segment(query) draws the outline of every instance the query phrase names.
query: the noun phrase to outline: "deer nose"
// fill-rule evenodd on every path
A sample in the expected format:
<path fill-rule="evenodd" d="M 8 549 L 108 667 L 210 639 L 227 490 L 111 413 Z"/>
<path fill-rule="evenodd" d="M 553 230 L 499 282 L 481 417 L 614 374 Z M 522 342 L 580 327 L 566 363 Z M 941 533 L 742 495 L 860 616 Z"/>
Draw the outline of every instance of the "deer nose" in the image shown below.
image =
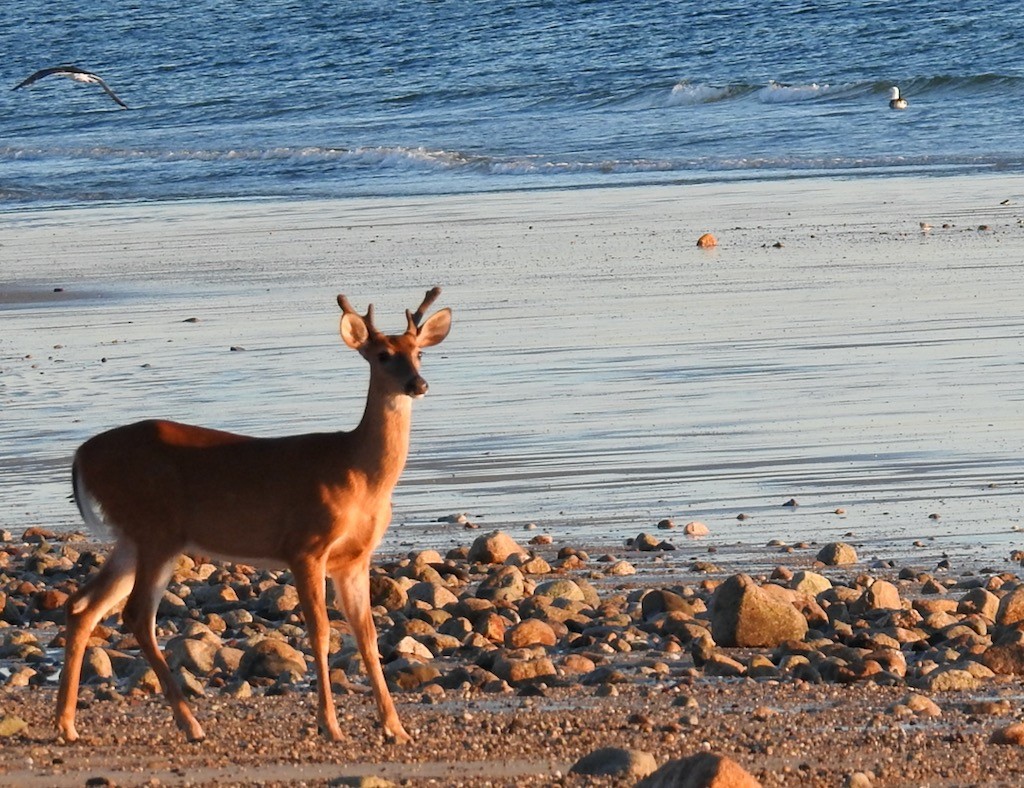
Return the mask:
<path fill-rule="evenodd" d="M 424 396 L 427 392 L 429 387 L 427 382 L 421 376 L 417 375 L 408 381 L 405 387 L 405 392 L 408 396 L 416 398 Z"/>

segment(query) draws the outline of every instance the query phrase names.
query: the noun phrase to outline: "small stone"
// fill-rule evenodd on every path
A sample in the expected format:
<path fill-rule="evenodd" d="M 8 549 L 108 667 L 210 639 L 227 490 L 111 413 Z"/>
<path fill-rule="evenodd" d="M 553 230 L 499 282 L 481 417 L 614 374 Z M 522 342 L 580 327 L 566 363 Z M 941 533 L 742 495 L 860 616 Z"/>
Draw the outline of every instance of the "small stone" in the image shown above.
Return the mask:
<path fill-rule="evenodd" d="M 713 248 L 717 246 L 717 239 L 712 233 L 703 233 L 697 240 L 696 245 L 700 248 L 708 249 L 709 248 Z"/>
<path fill-rule="evenodd" d="M 705 523 L 698 521 L 692 521 L 685 524 L 683 530 L 684 534 L 691 536 L 705 536 L 710 534 L 710 530 Z"/>

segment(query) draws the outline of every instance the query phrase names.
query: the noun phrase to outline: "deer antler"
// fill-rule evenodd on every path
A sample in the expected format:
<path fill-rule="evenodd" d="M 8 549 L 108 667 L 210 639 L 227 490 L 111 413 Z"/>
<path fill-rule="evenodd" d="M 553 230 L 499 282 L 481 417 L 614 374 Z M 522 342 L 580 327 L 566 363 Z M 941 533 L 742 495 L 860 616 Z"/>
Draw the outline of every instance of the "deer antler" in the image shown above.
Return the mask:
<path fill-rule="evenodd" d="M 440 295 L 441 291 L 440 287 L 435 286 L 426 292 L 424 299 L 414 313 L 406 310 L 408 325 L 407 333 L 416 334 L 426 311 Z"/>
<path fill-rule="evenodd" d="M 344 313 L 358 314 L 344 294 L 337 295 L 337 303 Z M 371 334 L 378 333 L 373 323 L 373 305 L 369 304 L 365 315 L 361 316 Z"/>

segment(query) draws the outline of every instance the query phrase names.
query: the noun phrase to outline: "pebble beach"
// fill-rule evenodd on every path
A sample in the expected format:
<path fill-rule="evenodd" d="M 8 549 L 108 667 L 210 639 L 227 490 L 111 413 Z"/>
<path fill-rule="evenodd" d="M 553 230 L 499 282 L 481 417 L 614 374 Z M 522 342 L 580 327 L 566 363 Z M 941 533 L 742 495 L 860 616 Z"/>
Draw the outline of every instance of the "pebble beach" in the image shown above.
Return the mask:
<path fill-rule="evenodd" d="M 764 182 L 303 203 L 211 201 L 11 212 L 0 231 L 5 271 L 0 293 L 0 488 L 5 506 L 0 573 L 0 781 L 21 785 L 262 784 L 633 785 L 672 761 L 707 753 L 727 757 L 754 785 L 1012 785 L 1020 782 L 1023 587 L 1020 580 L 1021 463 L 1019 267 L 1024 256 L 1024 180 L 1011 175 Z M 158 632 L 208 734 L 206 743 L 186 744 L 115 615 L 98 627 L 79 714 L 82 742 L 56 742 L 51 720 L 60 668 L 62 601 L 102 560 L 106 548 L 76 520 L 66 472 L 75 445 L 99 430 L 153 415 L 261 435 L 350 428 L 366 393 L 360 359 L 338 347 L 335 296 L 339 291 L 395 321 L 433 283 L 455 315 L 452 337 L 423 363 L 432 392 L 416 409 L 409 466 L 395 492 L 395 520 L 374 563 L 374 599 L 382 653 L 412 745 L 384 744 L 342 616 L 333 619 L 332 676 L 347 742 L 326 746 L 316 732 L 304 634 L 288 573 L 186 557 L 161 604 Z M 484 553 L 477 540 L 496 531 L 516 544 L 502 555 Z M 590 774 L 581 758 L 610 747 L 608 773 Z"/>

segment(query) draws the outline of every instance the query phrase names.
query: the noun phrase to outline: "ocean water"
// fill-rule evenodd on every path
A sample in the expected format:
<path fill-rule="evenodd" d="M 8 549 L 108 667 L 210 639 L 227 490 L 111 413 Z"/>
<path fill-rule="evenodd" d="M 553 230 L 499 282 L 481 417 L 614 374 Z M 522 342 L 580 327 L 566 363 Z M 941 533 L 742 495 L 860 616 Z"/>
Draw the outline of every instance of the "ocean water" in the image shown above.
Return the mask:
<path fill-rule="evenodd" d="M 284 0 L 248 3 L 199 0 L 186 4 L 145 4 L 104 0 L 72 5 L 26 0 L 0 24 L 3 81 L 12 88 L 39 68 L 68 63 L 99 73 L 132 110 L 122 110 L 97 87 L 51 76 L 19 90 L 0 90 L 0 208 L 97 202 L 230 198 L 342 198 L 802 176 L 1013 171 L 1024 169 L 1018 114 L 1024 95 L 1020 14 L 1012 4 L 915 0 L 896 6 L 875 0 L 758 3 L 654 2 L 613 0 L 336 2 Z M 901 114 L 886 107 L 889 86 L 900 85 L 911 106 Z"/>

